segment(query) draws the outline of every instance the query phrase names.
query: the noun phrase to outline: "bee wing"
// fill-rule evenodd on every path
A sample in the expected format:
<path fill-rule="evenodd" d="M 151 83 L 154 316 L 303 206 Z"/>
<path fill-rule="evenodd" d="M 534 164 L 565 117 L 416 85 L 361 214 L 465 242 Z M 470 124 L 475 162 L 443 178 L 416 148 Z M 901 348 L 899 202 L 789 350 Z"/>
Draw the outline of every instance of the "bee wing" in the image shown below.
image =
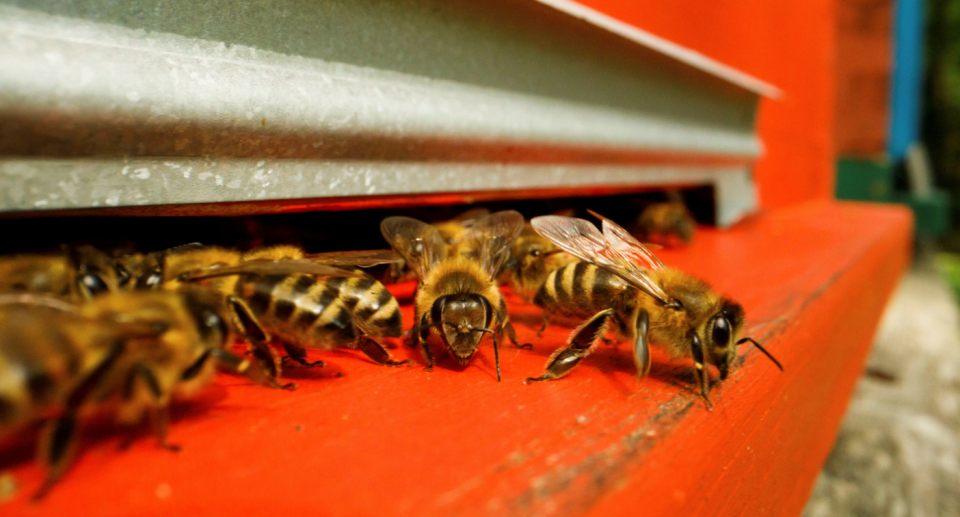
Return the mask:
<path fill-rule="evenodd" d="M 0 306 L 5 305 L 28 305 L 45 307 L 65 312 L 78 312 L 78 306 L 54 295 L 34 293 L 2 293 L 0 296 Z"/>
<path fill-rule="evenodd" d="M 590 262 L 616 275 L 665 304 L 671 299 L 649 276 L 648 271 L 663 269 L 662 263 L 643 260 L 639 263 L 634 262 L 633 251 L 630 256 L 623 254 L 618 247 L 617 240 L 610 242 L 607 235 L 603 234 L 590 222 L 582 219 L 558 216 L 539 216 L 530 221 L 538 233 L 569 253 L 585 261 Z M 647 250 L 646 255 L 653 256 Z M 640 248 L 646 250 L 638 242 Z"/>
<path fill-rule="evenodd" d="M 384 219 L 380 225 L 382 235 L 392 248 L 404 258 L 410 268 L 414 270 L 418 277 L 423 280 L 431 269 L 444 258 L 446 245 L 440 233 L 433 227 L 416 219 L 402 216 L 392 216 Z"/>
<path fill-rule="evenodd" d="M 475 253 L 475 258 L 489 275 L 491 279 L 497 274 L 512 245 L 523 229 L 524 221 L 522 214 L 512 210 L 493 213 L 475 221 L 460 241 L 468 244 L 468 248 Z"/>
<path fill-rule="evenodd" d="M 602 220 L 603 235 L 608 242 L 617 250 L 634 264 L 638 264 L 642 267 L 654 270 L 661 270 L 665 268 L 664 264 L 648 249 L 648 246 L 654 246 L 659 249 L 660 246 L 653 244 L 643 245 L 625 229 L 611 220 L 589 209 L 589 213 Z"/>
<path fill-rule="evenodd" d="M 306 255 L 305 258 L 319 264 L 325 264 L 333 266 L 346 267 L 370 267 L 378 265 L 402 262 L 403 258 L 396 252 L 392 250 L 362 250 L 360 251 L 346 251 L 330 252 Z"/>
<path fill-rule="evenodd" d="M 251 260 L 228 266 L 212 266 L 184 273 L 180 278 L 185 281 L 194 281 L 209 278 L 242 274 L 269 275 L 278 275 L 303 274 L 332 277 L 358 277 L 364 275 L 349 271 L 324 263 L 307 258 L 302 259 L 262 260 Z"/>

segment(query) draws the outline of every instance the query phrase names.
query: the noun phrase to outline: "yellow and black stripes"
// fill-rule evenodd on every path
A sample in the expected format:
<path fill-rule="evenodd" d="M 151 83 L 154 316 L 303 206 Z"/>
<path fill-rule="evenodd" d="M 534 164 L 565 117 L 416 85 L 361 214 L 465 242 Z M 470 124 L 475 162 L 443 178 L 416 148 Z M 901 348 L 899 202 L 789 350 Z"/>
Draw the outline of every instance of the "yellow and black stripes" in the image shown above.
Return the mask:
<path fill-rule="evenodd" d="M 265 276 L 245 275 L 237 283 L 236 292 L 248 305 L 261 324 L 283 341 L 290 341 L 302 346 L 313 346 L 327 349 L 339 346 L 353 348 L 361 334 L 372 337 L 401 336 L 402 322 L 398 304 L 388 290 L 370 276 L 318 278 L 310 275 L 269 275 Z"/>
<path fill-rule="evenodd" d="M 356 323 L 363 329 L 364 333 L 372 337 L 400 337 L 402 333 L 402 318 L 399 305 L 393 296 L 382 284 L 371 277 L 365 276 L 346 279 L 340 291 L 340 298 L 353 313 Z"/>
<path fill-rule="evenodd" d="M 616 276 L 590 263 L 581 261 L 563 267 L 550 273 L 544 283 L 537 292 L 533 302 L 549 313 L 561 316 L 582 318 L 592 316 L 596 311 L 611 307 L 612 303 L 627 287 L 623 281 Z"/>

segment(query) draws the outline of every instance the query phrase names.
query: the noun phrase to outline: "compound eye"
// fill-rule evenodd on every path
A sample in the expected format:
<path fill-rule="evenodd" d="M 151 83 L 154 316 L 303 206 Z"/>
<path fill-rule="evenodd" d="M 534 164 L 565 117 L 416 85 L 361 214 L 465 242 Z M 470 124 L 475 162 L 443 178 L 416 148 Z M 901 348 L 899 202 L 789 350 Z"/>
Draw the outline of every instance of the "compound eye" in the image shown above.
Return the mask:
<path fill-rule="evenodd" d="M 118 286 L 123 287 L 131 280 L 132 276 L 128 270 L 121 265 L 117 264 L 114 268 L 118 279 Z"/>
<path fill-rule="evenodd" d="M 217 314 L 213 312 L 206 312 L 204 319 L 204 324 L 207 328 L 214 329 L 220 332 L 222 340 L 225 340 L 228 335 L 228 329 L 224 320 Z"/>
<path fill-rule="evenodd" d="M 138 290 L 151 290 L 156 288 L 162 283 L 162 275 L 157 269 L 141 277 L 138 281 L 136 286 Z"/>
<path fill-rule="evenodd" d="M 714 345 L 722 348 L 727 346 L 729 344 L 731 331 L 729 323 L 725 317 L 721 316 L 714 321 L 712 332 L 712 340 Z"/>
<path fill-rule="evenodd" d="M 534 257 L 538 257 L 541 255 L 541 251 L 535 249 L 530 252 L 530 255 Z"/>
<path fill-rule="evenodd" d="M 86 273 L 81 276 L 81 282 L 87 289 L 94 296 L 107 291 L 108 288 L 104 281 L 98 276 L 90 273 Z"/>

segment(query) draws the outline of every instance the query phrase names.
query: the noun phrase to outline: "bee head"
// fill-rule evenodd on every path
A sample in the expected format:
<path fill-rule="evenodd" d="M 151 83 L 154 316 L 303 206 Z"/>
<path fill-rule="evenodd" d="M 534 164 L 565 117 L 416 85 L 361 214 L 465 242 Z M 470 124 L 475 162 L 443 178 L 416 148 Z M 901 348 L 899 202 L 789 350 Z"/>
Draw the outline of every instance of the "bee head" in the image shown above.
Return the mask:
<path fill-rule="evenodd" d="M 736 342 L 744 321 L 744 313 L 742 308 L 739 304 L 728 301 L 724 301 L 722 310 L 716 314 L 708 321 L 705 331 L 705 347 L 711 363 L 719 369 L 721 379 L 725 380 L 736 357 Z"/>
<path fill-rule="evenodd" d="M 448 348 L 462 365 L 466 364 L 477 349 L 481 340 L 489 325 L 492 318 L 492 311 L 489 303 L 483 296 L 476 294 L 452 294 L 442 296 L 435 301 L 431 310 L 431 317 L 434 322 L 442 322 L 439 328 L 442 339 Z"/>
<path fill-rule="evenodd" d="M 105 292 L 115 290 L 117 286 L 116 274 L 107 256 L 92 246 L 66 247 L 68 258 L 75 271 L 75 283 L 76 289 L 83 298 L 88 300 Z"/>
<path fill-rule="evenodd" d="M 231 331 L 224 316 L 225 311 L 221 297 L 214 292 L 200 288 L 184 288 L 179 290 L 183 297 L 185 304 L 193 319 L 200 337 L 205 346 L 209 348 L 224 348 L 232 338 Z"/>

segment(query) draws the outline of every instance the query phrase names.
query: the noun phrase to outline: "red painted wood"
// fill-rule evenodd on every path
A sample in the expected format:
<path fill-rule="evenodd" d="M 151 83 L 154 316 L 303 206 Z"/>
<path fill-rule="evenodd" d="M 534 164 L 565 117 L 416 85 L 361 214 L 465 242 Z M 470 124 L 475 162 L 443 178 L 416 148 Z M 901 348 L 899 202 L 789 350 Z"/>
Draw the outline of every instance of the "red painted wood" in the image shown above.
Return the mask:
<path fill-rule="evenodd" d="M 758 120 L 758 130 L 767 152 L 758 162 L 755 175 L 762 205 L 768 208 L 785 206 L 806 200 L 831 198 L 833 194 L 835 153 L 833 132 L 836 80 L 837 1 L 833 0 L 674 0 L 667 2 L 655 0 L 576 0 L 580 3 L 696 51 L 775 85 L 785 92 L 782 99 L 762 99 Z"/>
<path fill-rule="evenodd" d="M 0 470 L 10 469 L 21 484 L 20 494 L 0 511 L 5 515 L 153 515 L 299 513 L 338 515 L 480 515 L 573 514 L 726 515 L 798 515 L 828 451 L 885 302 L 909 259 L 910 214 L 899 208 L 820 202 L 761 214 L 727 231 L 703 229 L 688 249 L 660 251 L 664 262 L 700 275 L 745 305 L 748 332 L 765 343 L 787 368 L 782 374 L 756 350 L 742 349 L 743 364 L 713 391 L 714 412 L 707 412 L 693 391 L 690 362 L 671 362 L 656 354 L 651 377 L 637 380 L 627 346 L 602 348 L 564 380 L 526 386 L 522 378 L 540 371 L 547 356 L 564 340 L 568 331 L 555 329 L 537 340 L 538 310 L 508 298 L 521 340 L 534 342 L 534 351 L 502 350 L 503 382 L 497 384 L 489 346 L 464 370 L 443 359 L 431 374 L 419 366 L 395 369 L 379 367 L 349 351 L 312 355 L 329 361 L 326 369 L 290 369 L 301 388 L 293 394 L 265 389 L 225 375 L 197 399 L 176 406 L 170 440 L 185 447 L 178 455 L 159 449 L 147 434 L 126 451 L 117 451 L 123 435 L 107 426 L 87 434 L 81 455 L 67 476 L 41 504 L 30 504 L 26 496 L 41 480 L 41 469 L 29 459 L 30 451 L 2 450 Z M 420 358 L 403 346 L 395 355 Z"/>
<path fill-rule="evenodd" d="M 889 92 L 893 62 L 893 2 L 878 2 L 870 0 L 848 0 L 837 4 L 837 17 L 838 37 L 837 42 L 835 138 L 837 153 L 842 156 L 861 156 L 873 158 L 883 154 L 887 148 L 888 112 L 890 103 Z"/>

